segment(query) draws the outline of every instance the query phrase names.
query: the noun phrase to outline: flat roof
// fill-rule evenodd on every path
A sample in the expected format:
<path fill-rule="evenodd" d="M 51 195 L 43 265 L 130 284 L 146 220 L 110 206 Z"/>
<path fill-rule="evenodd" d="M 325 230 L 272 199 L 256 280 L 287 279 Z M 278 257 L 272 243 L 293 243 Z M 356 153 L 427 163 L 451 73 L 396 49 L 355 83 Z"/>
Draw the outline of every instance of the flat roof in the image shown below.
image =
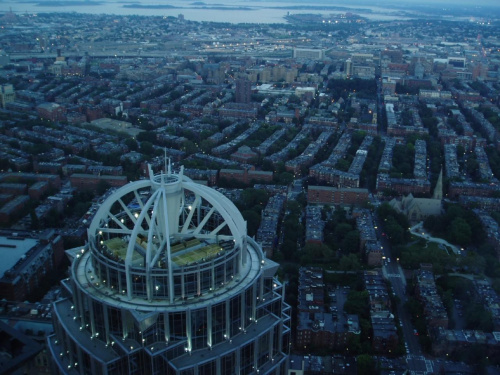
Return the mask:
<path fill-rule="evenodd" d="M 335 191 L 339 191 L 343 192 L 347 191 L 363 193 L 368 192 L 368 189 L 362 188 L 347 188 L 349 187 L 344 188 L 340 188 L 329 186 L 318 186 L 312 185 L 307 189 L 312 190 L 316 190 Z"/>
<path fill-rule="evenodd" d="M 4 276 L 5 272 L 12 268 L 14 265 L 34 247 L 38 244 L 38 240 L 33 239 L 29 238 L 10 236 L 8 237 L 4 236 L 0 236 L 0 259 L 2 260 L 0 263 L 0 278 Z"/>
<path fill-rule="evenodd" d="M 126 133 L 132 136 L 136 136 L 144 130 L 134 127 L 132 123 L 124 121 L 111 119 L 107 118 L 102 118 L 91 121 L 91 124 L 98 127 L 122 132 Z"/>

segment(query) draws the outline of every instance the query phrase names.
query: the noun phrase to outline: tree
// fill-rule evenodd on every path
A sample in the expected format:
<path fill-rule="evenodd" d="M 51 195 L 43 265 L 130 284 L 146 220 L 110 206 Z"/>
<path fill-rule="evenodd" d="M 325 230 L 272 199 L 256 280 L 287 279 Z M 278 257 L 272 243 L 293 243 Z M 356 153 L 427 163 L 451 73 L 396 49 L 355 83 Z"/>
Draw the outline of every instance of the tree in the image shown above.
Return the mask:
<path fill-rule="evenodd" d="M 359 260 L 357 255 L 355 254 L 353 254 L 343 255 L 339 262 L 339 268 L 344 271 L 356 271 L 360 269 L 361 268 Z"/>
<path fill-rule="evenodd" d="M 214 146 L 214 142 L 211 140 L 207 139 L 203 139 L 199 144 L 200 150 L 204 152 L 209 152 Z"/>
<path fill-rule="evenodd" d="M 469 175 L 473 177 L 474 177 L 477 175 L 479 167 L 479 163 L 475 157 L 469 156 L 466 163 L 466 170 Z"/>
<path fill-rule="evenodd" d="M 98 195 L 102 195 L 111 187 L 108 182 L 104 181 L 105 180 L 100 180 L 98 183 L 97 188 L 96 186 L 96 191 Z"/>
<path fill-rule="evenodd" d="M 189 154 L 192 154 L 198 152 L 198 149 L 196 145 L 192 141 L 188 140 L 187 140 L 183 142 L 182 146 L 182 150 Z"/>
<path fill-rule="evenodd" d="M 479 274 L 483 273 L 485 270 L 486 266 L 485 262 L 485 258 L 472 251 L 469 251 L 465 257 L 461 257 L 459 260 L 461 266 L 474 273 Z"/>
<path fill-rule="evenodd" d="M 293 261 L 297 252 L 297 242 L 292 240 L 286 237 L 281 246 L 281 251 L 283 254 L 284 258 L 288 261 Z"/>
<path fill-rule="evenodd" d="M 346 253 L 354 253 L 358 252 L 359 248 L 359 231 L 357 230 L 353 230 L 348 233 L 342 241 L 341 244 L 341 250 Z"/>
<path fill-rule="evenodd" d="M 334 233 L 334 237 L 337 242 L 341 242 L 347 235 L 347 234 L 353 230 L 353 226 L 346 222 L 343 222 L 338 224 L 335 228 Z"/>
<path fill-rule="evenodd" d="M 269 197 L 268 193 L 264 190 L 250 188 L 252 189 L 245 189 L 242 193 L 241 198 L 242 202 L 246 208 L 254 207 L 260 205 L 263 209 L 267 203 Z"/>
<path fill-rule="evenodd" d="M 450 240 L 454 243 L 456 243 L 463 246 L 467 246 L 471 241 L 471 237 L 472 233 L 469 225 L 462 217 L 457 217 L 452 221 L 451 226 L 449 232 Z"/>
<path fill-rule="evenodd" d="M 282 172 L 279 176 L 279 183 L 283 185 L 288 185 L 293 182 L 294 178 L 293 174 L 292 174 L 289 172 Z"/>
<path fill-rule="evenodd" d="M 359 292 L 357 291 L 352 291 L 348 293 L 347 299 L 344 305 L 344 311 L 348 314 L 360 315 L 360 317 L 369 318 L 369 295 L 367 290 Z"/>
<path fill-rule="evenodd" d="M 339 159 L 336 164 L 335 168 L 337 169 L 345 172 L 348 171 L 352 160 L 343 159 Z"/>
<path fill-rule="evenodd" d="M 156 135 L 154 132 L 144 131 L 145 132 L 140 132 L 137 136 L 137 141 L 141 142 L 144 141 L 148 141 L 152 143 L 154 143 L 156 140 Z"/>
<path fill-rule="evenodd" d="M 140 152 L 146 155 L 150 155 L 154 154 L 154 147 L 152 143 L 148 141 L 142 141 L 140 144 Z"/>
<path fill-rule="evenodd" d="M 260 216 L 258 213 L 253 210 L 246 210 L 242 212 L 243 219 L 244 218 L 247 222 L 247 231 L 249 236 L 255 236 L 257 232 L 260 225 L 260 220 L 261 222 Z"/>
<path fill-rule="evenodd" d="M 297 95 L 293 94 L 289 96 L 288 101 L 289 104 L 300 104 L 300 99 Z"/>
<path fill-rule="evenodd" d="M 271 160 L 267 159 L 264 159 L 261 166 L 264 171 L 274 171 L 274 166 Z"/>
<path fill-rule="evenodd" d="M 127 147 L 130 151 L 137 151 L 138 149 L 137 141 L 133 138 L 127 138 L 124 142 Z"/>
<path fill-rule="evenodd" d="M 63 222 L 62 221 L 62 215 L 55 208 L 51 208 L 45 218 L 45 226 L 49 228 L 57 228 L 62 227 Z"/>
<path fill-rule="evenodd" d="M 334 257 L 334 253 L 332 249 L 328 246 L 324 244 L 312 243 L 307 243 L 301 251 L 305 254 L 301 258 L 301 264 L 307 264 L 328 263 L 333 261 Z"/>
<path fill-rule="evenodd" d="M 362 352 L 362 348 L 359 335 L 348 335 L 346 346 L 346 350 L 345 354 L 348 355 L 355 355 L 361 352 Z"/>
<path fill-rule="evenodd" d="M 372 356 L 371 356 L 367 354 L 362 354 L 357 356 L 357 374 L 362 375 L 374 375 L 377 373 L 376 369 L 376 365 L 375 361 Z"/>
<path fill-rule="evenodd" d="M 408 220 L 404 214 L 399 213 L 392 208 L 389 204 L 385 203 L 378 207 L 377 212 L 380 218 L 384 220 L 384 228 L 387 234 L 388 238 L 392 245 L 397 245 L 406 243 L 410 239 L 408 228 L 409 228 L 409 224 Z"/>
<path fill-rule="evenodd" d="M 491 312 L 486 310 L 484 306 L 478 303 L 466 305 L 465 317 L 466 323 L 466 329 L 476 329 L 481 330 L 487 332 L 492 332 L 494 327 Z"/>
<path fill-rule="evenodd" d="M 330 212 L 331 212 L 331 207 L 327 204 L 321 208 L 321 219 L 324 221 L 326 221 Z"/>
<path fill-rule="evenodd" d="M 385 229 L 387 233 L 387 236 L 392 245 L 396 245 L 403 244 L 405 241 L 405 231 L 401 226 L 393 217 L 389 217 L 385 225 Z"/>

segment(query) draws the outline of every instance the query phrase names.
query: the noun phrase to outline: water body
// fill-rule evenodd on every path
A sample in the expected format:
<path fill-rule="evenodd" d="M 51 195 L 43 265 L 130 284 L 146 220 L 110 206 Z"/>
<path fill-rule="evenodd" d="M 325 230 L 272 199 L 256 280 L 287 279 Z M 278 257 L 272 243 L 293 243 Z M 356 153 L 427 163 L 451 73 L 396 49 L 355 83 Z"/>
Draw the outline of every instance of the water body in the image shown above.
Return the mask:
<path fill-rule="evenodd" d="M 407 15 L 397 12 L 393 8 L 367 5 L 348 5 L 344 3 L 325 3 L 320 0 L 311 2 L 305 6 L 303 2 L 283 1 L 268 2 L 264 1 L 234 1 L 226 0 L 200 1 L 196 0 L 192 1 L 173 0 L 167 2 L 159 0 L 116 1 L 84 0 L 79 1 L 49 0 L 15 2 L 11 0 L 0 1 L 0 12 L 6 12 L 11 10 L 15 13 L 31 13 L 72 12 L 94 14 L 136 15 L 147 16 L 177 16 L 182 13 L 186 20 L 239 23 L 287 23 L 284 17 L 288 14 L 339 14 L 349 12 L 355 13 L 372 20 L 383 20 L 408 19 Z"/>

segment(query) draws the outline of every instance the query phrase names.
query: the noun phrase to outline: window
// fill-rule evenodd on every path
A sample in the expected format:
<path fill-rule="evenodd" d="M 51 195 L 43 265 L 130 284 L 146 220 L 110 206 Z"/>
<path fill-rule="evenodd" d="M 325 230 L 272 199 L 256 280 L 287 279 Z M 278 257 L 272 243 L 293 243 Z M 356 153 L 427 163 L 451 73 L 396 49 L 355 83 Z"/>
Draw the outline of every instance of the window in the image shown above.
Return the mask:
<path fill-rule="evenodd" d="M 200 374 L 207 375 L 217 375 L 216 372 L 216 361 L 211 361 L 211 362 L 204 364 L 200 365 L 198 369 L 198 373 Z"/>
<path fill-rule="evenodd" d="M 254 352 L 254 343 L 252 342 L 245 346 L 241 349 L 241 374 L 249 374 L 253 372 Z"/>
<path fill-rule="evenodd" d="M 238 295 L 230 300 L 230 311 L 229 318 L 231 323 L 230 328 L 231 326 L 230 332 L 231 336 L 233 336 L 241 332 L 240 328 L 242 328 L 241 323 L 242 325 L 241 318 L 241 296 Z"/>
<path fill-rule="evenodd" d="M 206 309 L 201 309 L 191 312 L 191 326 L 192 346 L 193 350 L 199 349 L 205 347 L 207 343 L 207 316 Z"/>
<path fill-rule="evenodd" d="M 235 358 L 235 354 L 234 352 L 221 358 L 221 375 L 234 375 L 235 373 L 235 369 L 236 363 Z"/>
<path fill-rule="evenodd" d="M 186 339 L 186 319 L 185 312 L 180 312 L 178 313 L 174 313 L 170 314 L 169 318 L 170 330 L 170 337 L 172 341 L 181 340 Z"/>
<path fill-rule="evenodd" d="M 212 307 L 212 344 L 214 345 L 223 341 L 226 327 L 226 321 L 225 302 L 216 305 Z"/>

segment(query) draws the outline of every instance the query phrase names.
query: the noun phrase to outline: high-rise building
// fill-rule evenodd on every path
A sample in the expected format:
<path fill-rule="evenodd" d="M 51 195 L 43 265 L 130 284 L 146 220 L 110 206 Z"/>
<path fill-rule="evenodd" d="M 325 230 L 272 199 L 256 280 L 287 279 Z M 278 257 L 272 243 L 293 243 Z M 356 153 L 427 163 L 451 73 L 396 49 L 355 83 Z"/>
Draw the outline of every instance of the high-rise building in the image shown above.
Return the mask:
<path fill-rule="evenodd" d="M 10 64 L 10 56 L 6 54 L 2 51 L 0 51 L 0 67 L 4 67 L 6 65 Z"/>
<path fill-rule="evenodd" d="M 237 81 L 236 79 L 236 84 L 235 101 L 238 103 L 250 103 L 251 101 L 251 85 L 252 85 L 251 81 L 250 81 L 246 79 L 238 79 Z"/>
<path fill-rule="evenodd" d="M 266 67 L 259 71 L 259 81 L 263 83 L 266 83 L 271 81 L 271 69 Z"/>
<path fill-rule="evenodd" d="M 48 344 L 53 360 L 53 373 L 66 374 L 174 374 L 178 375 L 275 374 L 286 374 L 290 334 L 290 308 L 284 301 L 284 286 L 274 277 L 278 265 L 265 257 L 260 246 L 246 234 L 246 223 L 233 203 L 215 190 L 195 183 L 181 173 L 172 173 L 169 165 L 164 172 L 154 176 L 150 169 L 150 179 L 130 183 L 113 192 L 102 204 L 88 230 L 88 243 L 83 247 L 67 251 L 72 259 L 70 278 L 63 281 L 66 297 L 53 304 L 55 334 L 48 338 Z"/>
<path fill-rule="evenodd" d="M 12 84 L 7 84 L 5 85 L 0 85 L 0 104 L 2 108 L 5 108 L 7 103 L 12 102 L 15 100 L 15 93 L 14 88 Z"/>
<path fill-rule="evenodd" d="M 352 76 L 353 74 L 353 64 L 351 59 L 350 58 L 346 60 L 344 64 L 344 71 L 346 75 L 348 78 Z"/>

